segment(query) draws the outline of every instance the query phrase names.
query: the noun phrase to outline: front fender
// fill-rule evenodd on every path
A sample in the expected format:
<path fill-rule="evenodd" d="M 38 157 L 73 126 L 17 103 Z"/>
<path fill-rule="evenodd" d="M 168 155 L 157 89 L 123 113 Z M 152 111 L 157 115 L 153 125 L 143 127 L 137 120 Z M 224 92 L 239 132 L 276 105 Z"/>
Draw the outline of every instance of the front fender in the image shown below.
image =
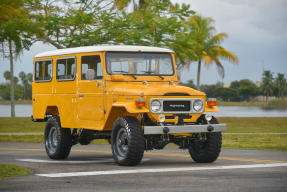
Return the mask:
<path fill-rule="evenodd" d="M 150 110 L 145 107 L 141 107 L 141 108 L 136 107 L 135 103 L 131 102 L 115 102 L 117 103 L 113 103 L 112 106 L 113 107 L 123 107 L 128 111 L 126 112 L 133 113 L 148 113 L 149 111 Z"/>
<path fill-rule="evenodd" d="M 209 107 L 211 106 L 206 105 L 205 108 L 205 112 L 218 112 L 218 110 L 217 106 Z"/>

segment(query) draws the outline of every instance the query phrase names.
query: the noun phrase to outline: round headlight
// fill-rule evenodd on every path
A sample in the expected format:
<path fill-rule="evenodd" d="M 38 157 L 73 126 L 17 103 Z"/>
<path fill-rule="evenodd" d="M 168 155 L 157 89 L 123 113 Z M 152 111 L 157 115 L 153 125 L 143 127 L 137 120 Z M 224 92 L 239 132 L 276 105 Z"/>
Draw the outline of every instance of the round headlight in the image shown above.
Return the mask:
<path fill-rule="evenodd" d="M 203 101 L 198 99 L 199 100 L 195 100 L 193 104 L 193 108 L 196 112 L 200 112 L 203 108 Z"/>
<path fill-rule="evenodd" d="M 160 111 L 161 105 L 160 101 L 156 100 L 153 100 L 151 103 L 151 104 L 150 108 L 152 112 L 156 112 Z"/>

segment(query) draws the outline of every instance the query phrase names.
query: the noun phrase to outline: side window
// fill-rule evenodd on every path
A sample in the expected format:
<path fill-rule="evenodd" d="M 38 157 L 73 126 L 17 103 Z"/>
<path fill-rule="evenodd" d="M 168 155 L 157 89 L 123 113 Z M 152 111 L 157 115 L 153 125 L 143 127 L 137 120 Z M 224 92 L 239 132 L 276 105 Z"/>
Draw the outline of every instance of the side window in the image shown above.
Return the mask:
<path fill-rule="evenodd" d="M 102 69 L 100 56 L 96 55 L 93 55 L 89 56 L 82 56 L 81 59 L 81 79 L 84 80 L 89 80 L 102 79 Z"/>
<path fill-rule="evenodd" d="M 61 58 L 57 60 L 57 72 L 56 79 L 59 80 L 73 80 L 75 78 L 76 70 L 76 59 L 74 58 Z"/>
<path fill-rule="evenodd" d="M 43 61 L 36 61 L 35 66 L 35 81 L 50 81 L 52 78 L 52 60 L 45 60 Z"/>

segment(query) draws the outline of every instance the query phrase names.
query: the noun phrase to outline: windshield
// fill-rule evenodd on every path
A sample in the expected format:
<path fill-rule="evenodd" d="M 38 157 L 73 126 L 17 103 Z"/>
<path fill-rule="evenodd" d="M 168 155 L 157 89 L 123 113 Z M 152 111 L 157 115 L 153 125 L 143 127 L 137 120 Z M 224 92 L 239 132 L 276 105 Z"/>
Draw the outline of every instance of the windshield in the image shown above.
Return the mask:
<path fill-rule="evenodd" d="M 107 70 L 109 74 L 122 74 L 145 75 L 160 75 L 162 76 L 167 75 L 173 75 L 174 73 L 171 54 L 167 53 L 134 53 L 114 52 L 108 52 L 106 55 Z"/>

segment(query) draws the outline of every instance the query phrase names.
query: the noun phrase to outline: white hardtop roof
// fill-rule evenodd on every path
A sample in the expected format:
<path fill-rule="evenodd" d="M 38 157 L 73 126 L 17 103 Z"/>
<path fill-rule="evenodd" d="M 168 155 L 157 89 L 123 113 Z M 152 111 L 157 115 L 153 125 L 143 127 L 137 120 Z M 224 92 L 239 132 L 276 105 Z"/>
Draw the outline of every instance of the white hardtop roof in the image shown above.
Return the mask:
<path fill-rule="evenodd" d="M 93 46 L 79 47 L 73 48 L 59 49 L 45 52 L 37 54 L 35 57 L 44 57 L 60 55 L 72 54 L 79 53 L 97 52 L 104 51 L 109 51 L 128 52 L 173 52 L 173 51 L 169 49 L 156 47 L 142 46 L 121 45 L 116 45 L 112 46 L 111 45 L 107 46 Z"/>

